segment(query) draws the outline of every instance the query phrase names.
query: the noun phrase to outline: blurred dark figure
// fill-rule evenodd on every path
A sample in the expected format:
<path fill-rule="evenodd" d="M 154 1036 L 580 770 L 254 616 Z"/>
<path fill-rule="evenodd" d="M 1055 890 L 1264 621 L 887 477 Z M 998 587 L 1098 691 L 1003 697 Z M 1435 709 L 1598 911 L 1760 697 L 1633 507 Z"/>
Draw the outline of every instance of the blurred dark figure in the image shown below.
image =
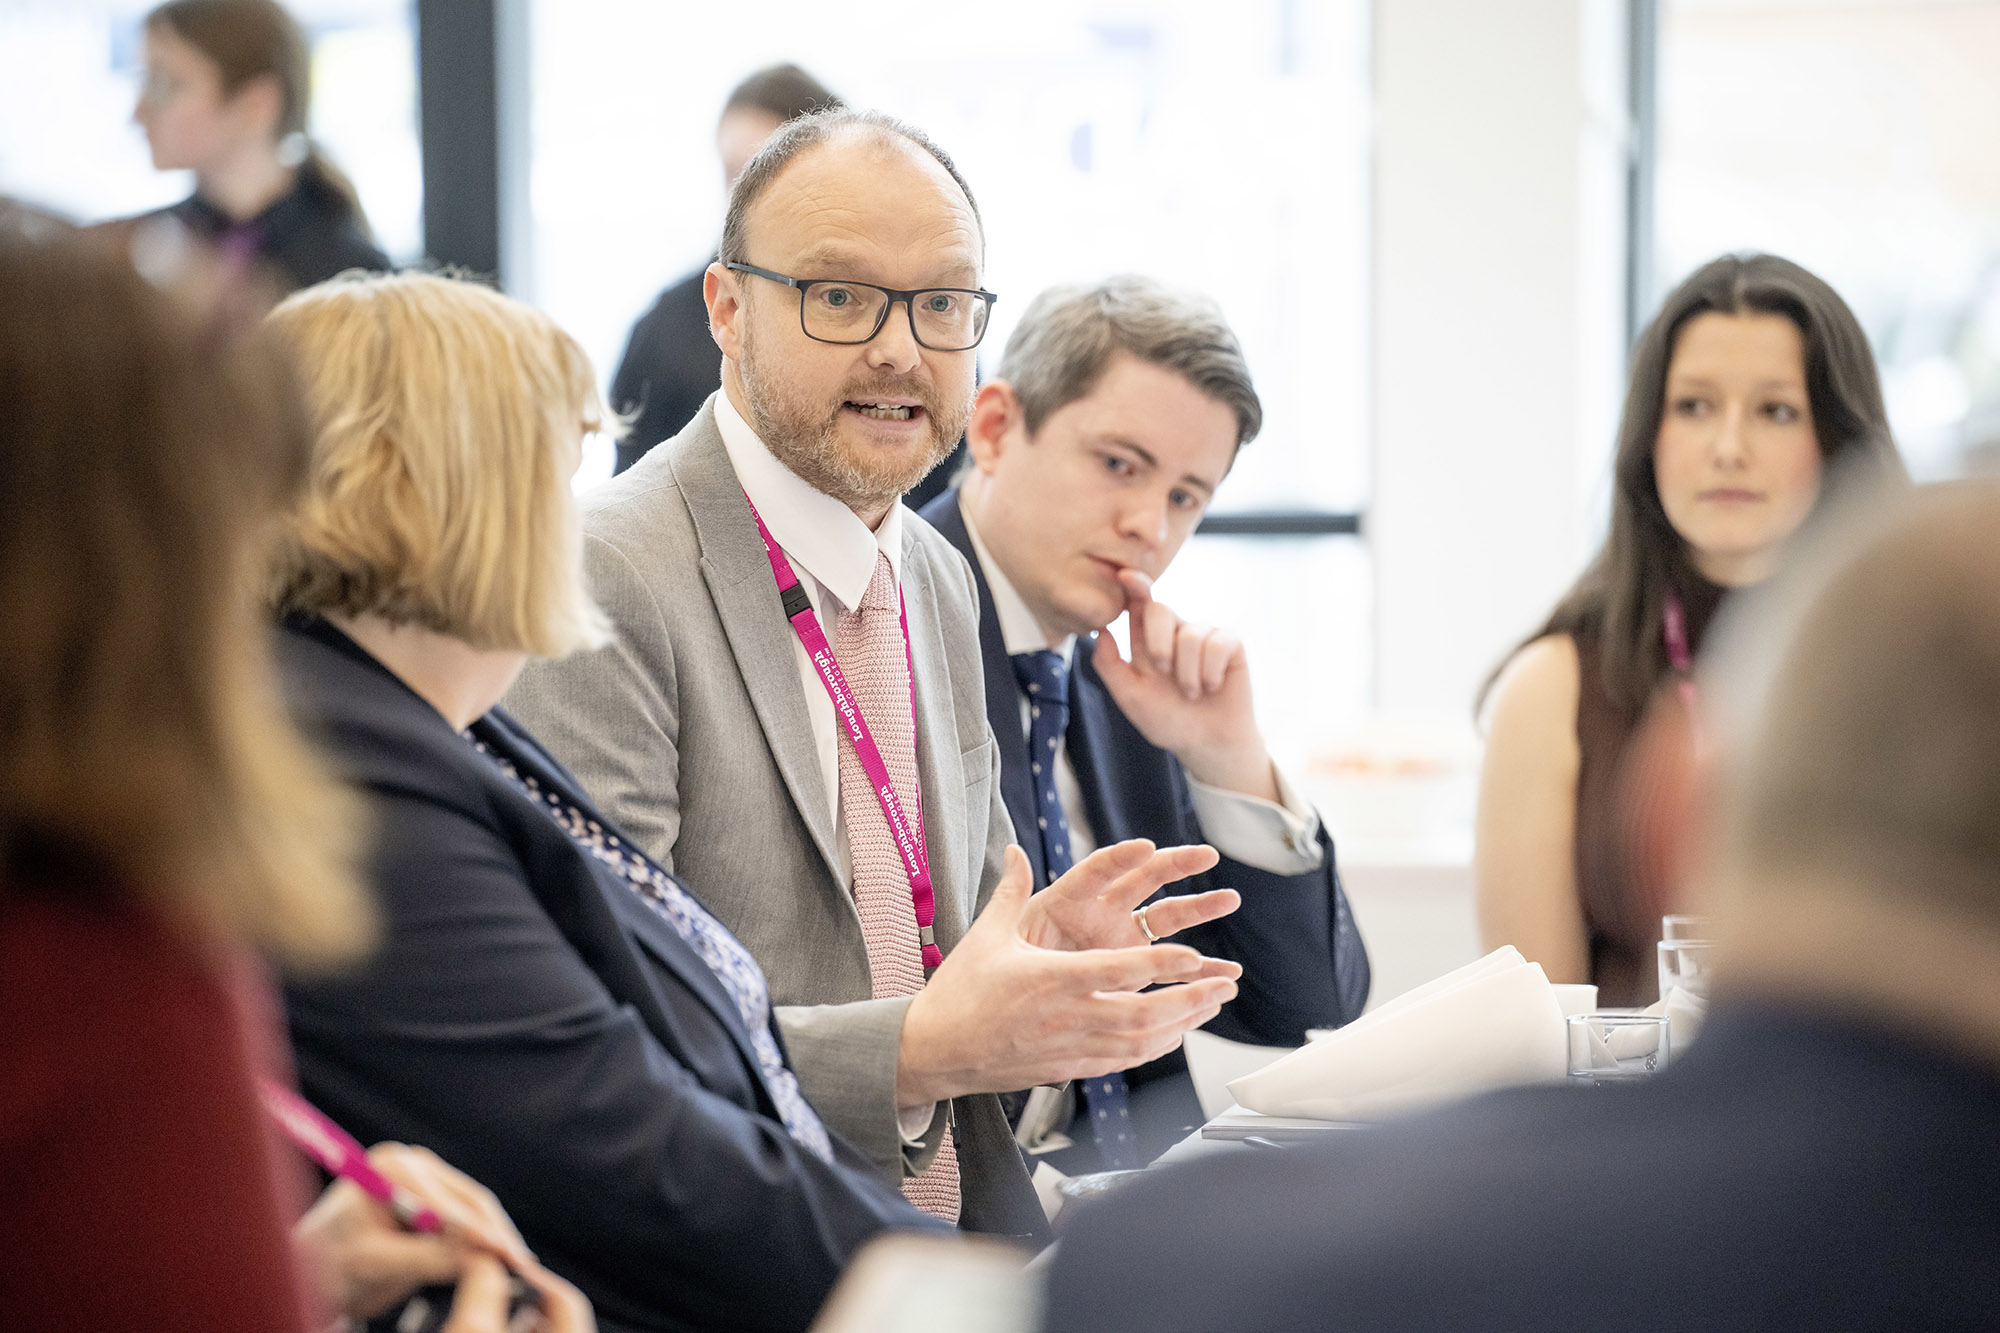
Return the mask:
<path fill-rule="evenodd" d="M 1700 1042 L 1655 1080 L 1632 1087 L 1535 1088 L 1504 1093 L 1404 1125 L 1336 1134 L 1315 1146 L 1212 1158 L 1137 1184 L 1077 1218 L 1052 1265 L 1048 1329 L 1597 1328 L 2000 1328 L 2000 787 L 2000 482 L 1919 491 L 1832 560 L 1802 560 L 1721 645 L 1722 674 L 1703 685 L 1724 745 L 1720 833 L 1703 883 L 1722 922 L 1714 1005 Z"/>
<path fill-rule="evenodd" d="M 310 51 L 298 23 L 274 0 L 169 0 L 147 14 L 144 27 L 144 82 L 133 116 L 146 135 L 156 169 L 193 171 L 195 194 L 168 209 L 119 225 L 134 227 L 142 246 L 169 247 L 191 240 L 214 248 L 226 269 L 254 272 L 273 300 L 349 269 L 386 270 L 389 260 L 374 243 L 353 186 L 312 144 L 306 135 L 310 97 Z"/>
<path fill-rule="evenodd" d="M 706 264 L 666 289 L 635 324 L 611 387 L 611 407 L 632 421 L 617 450 L 615 471 L 623 472 L 658 443 L 678 433 L 720 385 L 721 355 L 711 335 L 703 288 Z M 782 124 L 817 108 L 843 106 L 842 100 L 797 65 L 786 63 L 763 68 L 744 79 L 729 95 L 717 125 L 716 140 L 727 190 L 756 151 Z"/>

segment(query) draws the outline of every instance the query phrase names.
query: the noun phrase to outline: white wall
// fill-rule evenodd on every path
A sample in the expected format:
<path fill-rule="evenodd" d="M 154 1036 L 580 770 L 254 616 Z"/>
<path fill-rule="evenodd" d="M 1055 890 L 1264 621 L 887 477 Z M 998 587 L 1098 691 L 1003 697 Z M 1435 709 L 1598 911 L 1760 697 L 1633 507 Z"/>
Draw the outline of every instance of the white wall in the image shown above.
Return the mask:
<path fill-rule="evenodd" d="M 1624 4 L 1604 0 L 1376 0 L 1374 32 L 1375 156 L 1374 205 L 1374 474 L 1368 530 L 1376 574 L 1375 692 L 1384 714 L 1467 719 L 1476 687 L 1498 656 L 1545 614 L 1594 545 L 1622 373 Z"/>

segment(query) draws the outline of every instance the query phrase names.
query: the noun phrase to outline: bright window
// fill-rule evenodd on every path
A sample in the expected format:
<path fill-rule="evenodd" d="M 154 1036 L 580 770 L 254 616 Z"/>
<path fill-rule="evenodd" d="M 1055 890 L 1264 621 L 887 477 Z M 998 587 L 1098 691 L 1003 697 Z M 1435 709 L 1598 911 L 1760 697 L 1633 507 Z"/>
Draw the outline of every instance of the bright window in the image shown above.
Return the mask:
<path fill-rule="evenodd" d="M 141 21 L 153 4 L 122 0 L 10 0 L 0 8 L 0 191 L 88 222 L 128 215 L 174 203 L 192 191 L 190 173 L 153 170 L 142 133 L 131 122 L 141 63 Z M 413 6 L 405 0 L 294 0 L 288 6 L 312 42 L 314 94 L 310 130 L 329 158 L 353 179 L 379 244 L 394 258 L 408 261 L 422 254 L 422 189 L 416 118 Z"/>
<path fill-rule="evenodd" d="M 1993 166 L 2000 137 L 2000 2 L 1904 3 L 1897 0 L 1855 0 L 1837 5 L 1755 0 L 1670 0 L 1661 7 L 1657 293 L 1724 250 L 1763 249 L 1794 259 L 1834 285 L 1863 321 L 1880 362 L 1892 424 L 1913 469 L 1923 476 L 1952 475 L 2000 451 L 2000 173 Z"/>

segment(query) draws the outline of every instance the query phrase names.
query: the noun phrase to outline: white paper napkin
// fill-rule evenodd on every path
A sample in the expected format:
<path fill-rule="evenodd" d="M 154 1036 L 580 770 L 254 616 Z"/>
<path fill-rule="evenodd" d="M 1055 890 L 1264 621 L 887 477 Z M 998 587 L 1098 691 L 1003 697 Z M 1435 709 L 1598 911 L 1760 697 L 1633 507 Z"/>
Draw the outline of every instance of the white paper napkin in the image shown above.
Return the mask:
<path fill-rule="evenodd" d="M 1649 1015 L 1665 1014 L 1669 1020 L 1669 1054 L 1676 1057 L 1694 1042 L 1705 1019 L 1707 1004 L 1706 998 L 1685 987 L 1675 987 L 1661 1000 L 1641 1011 Z"/>
<path fill-rule="evenodd" d="M 1504 947 L 1474 963 L 1413 990 L 1261 1070 L 1227 1085 L 1242 1107 L 1267 1115 L 1345 1121 L 1378 1119 L 1445 1102 L 1495 1086 L 1564 1078 L 1567 1064 L 1563 1011 L 1540 966 L 1526 962 L 1513 947 Z"/>

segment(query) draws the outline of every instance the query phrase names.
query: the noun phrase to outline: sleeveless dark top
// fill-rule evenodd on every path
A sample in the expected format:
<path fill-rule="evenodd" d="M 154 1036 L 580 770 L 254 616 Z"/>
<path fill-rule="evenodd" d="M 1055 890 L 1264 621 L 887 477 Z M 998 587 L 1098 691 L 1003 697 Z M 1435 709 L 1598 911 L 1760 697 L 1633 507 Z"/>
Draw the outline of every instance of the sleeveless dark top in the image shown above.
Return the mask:
<path fill-rule="evenodd" d="M 1598 1003 L 1604 1007 L 1644 1006 L 1658 999 L 1656 946 L 1661 936 L 1661 914 L 1673 910 L 1664 865 L 1642 851 L 1647 820 L 1659 818 L 1669 796 L 1663 787 L 1674 779 L 1660 746 L 1634 745 L 1646 724 L 1675 697 L 1673 678 L 1664 679 L 1644 706 L 1617 705 L 1604 691 L 1600 634 L 1594 625 L 1573 633 L 1581 672 L 1576 729 L 1580 753 L 1575 814 L 1575 879 L 1587 930 L 1591 982 L 1599 986 Z M 1709 625 L 1727 590 L 1698 578 L 1682 593 L 1690 650 L 1698 655 Z"/>

